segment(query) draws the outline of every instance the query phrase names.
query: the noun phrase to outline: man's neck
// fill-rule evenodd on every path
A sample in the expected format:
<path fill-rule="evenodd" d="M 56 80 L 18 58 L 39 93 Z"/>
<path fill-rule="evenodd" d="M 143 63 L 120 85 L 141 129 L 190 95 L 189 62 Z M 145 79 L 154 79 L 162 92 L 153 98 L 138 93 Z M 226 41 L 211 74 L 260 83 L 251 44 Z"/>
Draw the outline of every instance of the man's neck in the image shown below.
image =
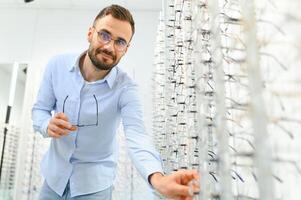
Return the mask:
<path fill-rule="evenodd" d="M 95 67 L 91 61 L 87 53 L 83 55 L 82 56 L 79 61 L 79 67 L 83 77 L 86 81 L 91 82 L 97 81 L 102 79 L 111 71 L 109 70 L 100 70 Z"/>

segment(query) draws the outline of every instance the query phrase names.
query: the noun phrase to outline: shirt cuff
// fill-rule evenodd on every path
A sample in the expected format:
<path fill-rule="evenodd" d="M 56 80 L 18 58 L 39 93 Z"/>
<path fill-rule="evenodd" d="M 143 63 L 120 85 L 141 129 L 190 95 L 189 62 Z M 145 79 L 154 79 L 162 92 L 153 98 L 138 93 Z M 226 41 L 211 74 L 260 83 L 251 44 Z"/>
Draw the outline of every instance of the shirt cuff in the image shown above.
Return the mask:
<path fill-rule="evenodd" d="M 150 188 L 150 189 L 155 190 L 151 183 L 150 182 L 150 178 L 149 180 L 151 174 L 152 175 L 154 173 L 162 173 L 164 176 L 164 173 L 161 167 L 156 168 L 158 169 L 153 168 L 152 170 L 148 170 L 146 178 L 148 179 L 146 179 L 148 184 Z"/>
<path fill-rule="evenodd" d="M 153 187 L 151 183 L 150 179 L 152 175 L 152 174 L 157 173 L 161 173 L 163 177 L 164 175 L 165 174 L 161 171 L 157 171 L 155 172 L 154 172 L 149 175 L 148 176 L 148 182 L 151 186 L 152 187 Z"/>
<path fill-rule="evenodd" d="M 41 132 L 40 132 L 43 137 L 46 138 L 51 137 L 49 136 L 47 131 L 49 122 L 51 119 L 50 117 L 49 119 L 45 120 L 45 121 L 42 125 Z"/>

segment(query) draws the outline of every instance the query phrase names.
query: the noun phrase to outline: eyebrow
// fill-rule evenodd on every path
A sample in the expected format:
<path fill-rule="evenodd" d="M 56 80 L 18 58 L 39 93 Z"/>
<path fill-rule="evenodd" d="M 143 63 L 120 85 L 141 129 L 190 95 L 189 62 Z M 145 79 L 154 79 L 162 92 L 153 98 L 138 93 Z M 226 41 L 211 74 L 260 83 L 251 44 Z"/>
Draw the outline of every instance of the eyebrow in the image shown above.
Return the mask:
<path fill-rule="evenodd" d="M 111 36 L 112 34 L 112 33 L 106 29 L 101 29 L 98 31 L 104 31 L 110 34 Z M 122 40 L 126 42 L 127 43 L 128 43 L 125 39 L 121 37 L 117 37 L 116 39 L 118 40 Z"/>

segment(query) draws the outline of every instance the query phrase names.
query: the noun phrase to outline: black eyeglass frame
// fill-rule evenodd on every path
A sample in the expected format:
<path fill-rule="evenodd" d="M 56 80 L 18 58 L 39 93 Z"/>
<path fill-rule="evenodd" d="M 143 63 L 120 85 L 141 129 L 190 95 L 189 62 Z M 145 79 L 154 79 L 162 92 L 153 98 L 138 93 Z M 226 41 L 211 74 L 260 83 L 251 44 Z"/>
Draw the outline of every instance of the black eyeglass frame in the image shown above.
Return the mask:
<path fill-rule="evenodd" d="M 81 123 L 74 124 L 72 125 L 79 127 L 95 126 L 98 126 L 98 120 L 99 122 L 98 118 L 99 120 L 98 115 L 98 102 L 96 97 L 93 93 L 94 100 L 95 98 L 96 108 L 96 123 L 94 124 L 79 124 Z M 63 105 L 63 111 L 61 112 L 65 113 L 65 104 L 69 96 L 70 95 L 67 95 L 64 100 Z"/>

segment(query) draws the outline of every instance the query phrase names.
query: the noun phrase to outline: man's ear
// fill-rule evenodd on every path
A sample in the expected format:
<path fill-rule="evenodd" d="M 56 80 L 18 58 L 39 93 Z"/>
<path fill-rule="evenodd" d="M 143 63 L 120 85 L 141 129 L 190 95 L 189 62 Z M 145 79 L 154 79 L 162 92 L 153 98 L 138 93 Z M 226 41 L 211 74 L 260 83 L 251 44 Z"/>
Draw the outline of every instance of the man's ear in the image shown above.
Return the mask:
<path fill-rule="evenodd" d="M 95 28 L 91 27 L 90 27 L 87 34 L 87 39 L 89 43 L 91 43 L 93 36 L 93 29 Z"/>

